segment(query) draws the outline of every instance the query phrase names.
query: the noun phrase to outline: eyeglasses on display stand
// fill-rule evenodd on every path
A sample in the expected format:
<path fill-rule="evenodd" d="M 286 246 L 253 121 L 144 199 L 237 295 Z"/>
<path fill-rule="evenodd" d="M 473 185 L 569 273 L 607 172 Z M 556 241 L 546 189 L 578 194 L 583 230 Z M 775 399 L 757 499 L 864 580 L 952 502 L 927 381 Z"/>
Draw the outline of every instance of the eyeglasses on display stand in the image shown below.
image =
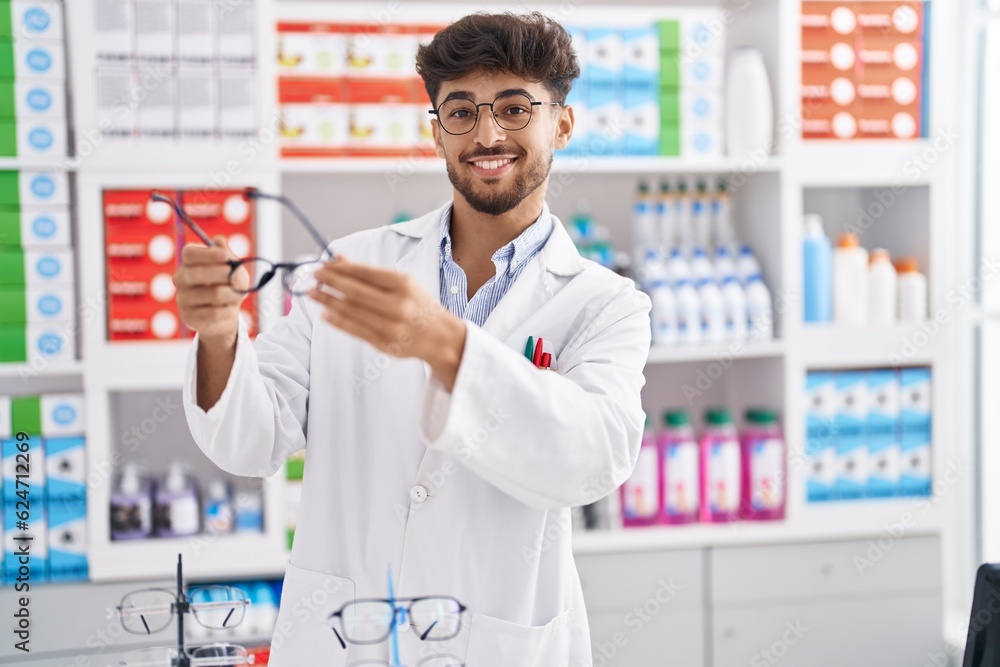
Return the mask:
<path fill-rule="evenodd" d="M 182 558 L 178 553 L 176 581 L 176 591 L 154 588 L 133 591 L 125 595 L 116 609 L 118 617 L 125 631 L 131 634 L 148 636 L 166 629 L 175 618 L 177 622 L 177 646 L 141 649 L 126 654 L 119 663 L 120 667 L 218 667 L 254 664 L 254 660 L 244 647 L 228 643 L 216 643 L 189 647 L 184 644 L 184 617 L 189 614 L 203 627 L 215 630 L 229 629 L 241 624 L 250 603 L 244 591 L 230 586 L 207 586 L 195 588 L 186 594 L 183 581 Z"/>

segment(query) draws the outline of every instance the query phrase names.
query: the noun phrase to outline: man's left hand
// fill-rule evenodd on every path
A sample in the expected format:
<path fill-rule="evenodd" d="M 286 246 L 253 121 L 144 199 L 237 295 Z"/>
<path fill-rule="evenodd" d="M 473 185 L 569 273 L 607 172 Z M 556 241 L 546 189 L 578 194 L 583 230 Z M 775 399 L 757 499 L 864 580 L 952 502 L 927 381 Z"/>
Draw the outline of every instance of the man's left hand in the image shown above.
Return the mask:
<path fill-rule="evenodd" d="M 344 332 L 366 341 L 380 351 L 398 358 L 414 357 L 425 361 L 449 391 L 453 388 L 464 349 L 466 330 L 464 322 L 450 312 L 435 298 L 428 294 L 410 277 L 398 272 L 352 262 L 341 255 L 335 260 L 327 262 L 313 274 L 319 284 L 308 295 L 325 307 L 324 319 Z M 324 285 L 336 291 L 337 296 L 324 289 Z"/>

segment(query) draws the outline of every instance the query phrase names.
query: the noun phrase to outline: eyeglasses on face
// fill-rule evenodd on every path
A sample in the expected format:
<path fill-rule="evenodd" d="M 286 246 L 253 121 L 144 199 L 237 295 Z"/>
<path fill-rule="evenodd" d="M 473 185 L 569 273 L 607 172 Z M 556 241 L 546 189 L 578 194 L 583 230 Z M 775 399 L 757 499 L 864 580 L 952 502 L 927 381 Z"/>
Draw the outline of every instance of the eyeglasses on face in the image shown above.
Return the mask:
<path fill-rule="evenodd" d="M 242 195 L 249 200 L 266 199 L 280 202 L 303 225 L 322 250 L 319 259 L 304 262 L 286 263 L 275 262 L 259 257 L 251 257 L 225 262 L 230 266 L 229 285 L 235 291 L 241 294 L 248 294 L 258 291 L 266 285 L 280 272 L 282 276 L 282 286 L 288 293 L 298 296 L 306 295 L 316 284 L 313 274 L 315 270 L 321 267 L 324 261 L 334 258 L 328 244 L 316 228 L 294 202 L 281 195 L 265 194 L 254 188 L 247 188 Z M 196 234 L 206 246 L 213 246 L 212 240 L 175 200 L 158 192 L 153 192 L 151 196 L 152 200 L 169 204 L 182 222 Z M 244 287 L 235 280 L 241 267 L 246 269 L 250 277 L 249 287 Z"/>
<path fill-rule="evenodd" d="M 152 588 L 131 592 L 125 595 L 116 609 L 123 628 L 132 635 L 150 635 L 166 629 L 174 618 L 180 605 L 175 592 L 165 589 Z M 244 591 L 230 586 L 205 586 L 191 589 L 184 604 L 200 625 L 210 629 L 228 629 L 240 624 L 250 603 Z"/>
<path fill-rule="evenodd" d="M 254 656 L 249 654 L 244 647 L 225 642 L 187 648 L 182 657 L 176 648 L 168 647 L 157 647 L 138 650 L 125 654 L 118 664 L 121 667 L 221 667 L 251 665 L 255 663 Z"/>
<path fill-rule="evenodd" d="M 510 131 L 515 131 L 525 128 L 531 120 L 533 108 L 537 106 L 562 106 L 561 102 L 544 102 L 532 100 L 527 94 L 517 92 L 500 94 L 492 103 L 483 103 L 477 104 L 471 100 L 463 97 L 458 97 L 447 99 L 429 113 L 437 116 L 438 121 L 445 132 L 452 135 L 465 135 L 475 128 L 479 118 L 480 107 L 489 107 L 491 113 L 500 128 Z"/>
<path fill-rule="evenodd" d="M 394 627 L 412 627 L 421 641 L 443 641 L 456 637 L 461 629 L 461 617 L 466 608 L 457 599 L 446 596 L 429 596 L 391 600 L 383 599 L 365 599 L 348 603 L 328 617 L 328 623 L 344 649 L 347 642 L 358 644 L 376 644 L 386 640 Z"/>

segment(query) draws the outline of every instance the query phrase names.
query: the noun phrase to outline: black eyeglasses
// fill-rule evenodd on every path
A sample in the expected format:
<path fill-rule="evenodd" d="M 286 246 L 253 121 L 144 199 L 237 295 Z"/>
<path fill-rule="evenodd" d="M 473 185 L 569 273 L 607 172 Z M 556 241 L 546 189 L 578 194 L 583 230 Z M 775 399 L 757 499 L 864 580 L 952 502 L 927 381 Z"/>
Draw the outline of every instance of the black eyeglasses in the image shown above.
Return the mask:
<path fill-rule="evenodd" d="M 254 188 L 246 188 L 242 195 L 249 200 L 265 199 L 277 201 L 290 211 L 295 218 L 300 221 L 322 250 L 319 259 L 293 263 L 278 263 L 259 257 L 251 257 L 225 262 L 230 266 L 229 285 L 235 291 L 242 294 L 247 294 L 261 290 L 280 270 L 282 273 L 282 283 L 285 290 L 291 294 L 298 296 L 306 295 L 317 284 L 312 275 L 326 260 L 333 259 L 334 254 L 329 248 L 329 244 L 294 202 L 281 195 L 265 194 Z M 186 225 L 208 246 L 214 246 L 212 240 L 204 231 L 183 209 L 175 200 L 158 192 L 152 192 L 151 199 L 169 204 L 181 220 Z M 241 267 L 246 268 L 251 278 L 249 289 L 234 284 L 234 278 Z"/>
<path fill-rule="evenodd" d="M 527 95 L 520 92 L 498 96 L 493 102 L 476 104 L 471 100 L 463 98 L 454 98 L 445 100 L 436 109 L 428 110 L 429 114 L 436 115 L 443 130 L 452 135 L 462 135 L 471 132 L 478 122 L 480 107 L 488 107 L 500 128 L 510 131 L 520 130 L 527 126 L 532 116 L 532 109 L 536 106 L 562 106 L 561 102 L 548 102 L 534 101 Z"/>
<path fill-rule="evenodd" d="M 386 599 L 364 599 L 348 603 L 328 617 L 328 623 L 344 649 L 347 642 L 358 644 L 376 644 L 386 640 L 394 627 L 412 626 L 421 641 L 443 641 L 454 638 L 460 631 L 462 614 L 467 608 L 456 599 L 445 595 L 390 600 Z"/>

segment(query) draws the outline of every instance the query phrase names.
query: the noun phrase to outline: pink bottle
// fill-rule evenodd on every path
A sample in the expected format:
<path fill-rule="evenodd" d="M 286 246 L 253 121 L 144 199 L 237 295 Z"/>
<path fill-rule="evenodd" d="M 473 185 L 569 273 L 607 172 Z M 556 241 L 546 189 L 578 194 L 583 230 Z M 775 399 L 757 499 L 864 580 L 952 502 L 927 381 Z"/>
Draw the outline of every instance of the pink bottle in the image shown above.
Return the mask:
<path fill-rule="evenodd" d="M 787 480 L 786 445 L 774 411 L 754 408 L 746 410 L 747 428 L 741 439 L 742 463 L 743 467 L 741 517 L 748 520 L 780 520 L 785 518 Z"/>
<path fill-rule="evenodd" d="M 665 429 L 660 435 L 658 441 L 662 467 L 663 488 L 661 521 L 665 524 L 683 524 L 697 522 L 700 496 L 699 467 L 699 448 L 687 413 L 683 411 L 667 411 L 664 416 Z"/>
<path fill-rule="evenodd" d="M 653 525 L 660 521 L 660 489 L 662 484 L 659 452 L 649 418 L 647 414 L 641 446 L 636 466 L 631 476 L 620 488 L 623 524 L 628 527 Z"/>
<path fill-rule="evenodd" d="M 738 436 L 729 411 L 721 408 L 706 410 L 706 428 L 700 440 L 701 484 L 701 498 L 700 513 L 702 522 L 726 522 L 738 519 L 741 499 L 741 457 Z"/>

